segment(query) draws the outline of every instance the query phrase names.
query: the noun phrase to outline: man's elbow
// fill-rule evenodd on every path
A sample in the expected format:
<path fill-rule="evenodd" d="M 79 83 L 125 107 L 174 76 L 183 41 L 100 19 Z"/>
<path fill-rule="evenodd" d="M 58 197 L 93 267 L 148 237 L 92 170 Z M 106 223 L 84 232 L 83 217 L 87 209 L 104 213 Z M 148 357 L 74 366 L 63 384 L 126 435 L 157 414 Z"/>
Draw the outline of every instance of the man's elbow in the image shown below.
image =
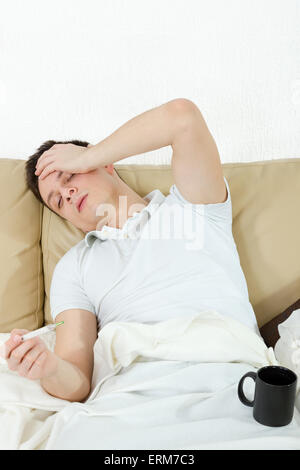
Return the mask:
<path fill-rule="evenodd" d="M 80 403 L 85 402 L 89 395 L 91 391 L 91 387 L 90 386 L 85 389 L 80 390 L 79 394 L 78 392 L 70 394 L 66 394 L 63 392 L 60 393 L 60 390 L 59 392 L 51 390 L 51 389 L 41 381 L 41 385 L 45 392 L 49 395 L 53 397 L 71 402 L 78 402 Z"/>
<path fill-rule="evenodd" d="M 91 390 L 91 386 L 89 386 L 87 390 L 84 394 L 81 395 L 83 396 L 78 398 L 80 399 L 76 401 L 83 403 L 81 402 L 85 402 L 90 394 Z"/>
<path fill-rule="evenodd" d="M 197 106 L 194 102 L 188 99 L 184 98 L 178 98 L 169 102 L 172 114 L 177 116 L 181 128 L 184 129 L 188 128 L 193 123 L 194 123 L 197 118 L 202 118 L 201 112 Z"/>

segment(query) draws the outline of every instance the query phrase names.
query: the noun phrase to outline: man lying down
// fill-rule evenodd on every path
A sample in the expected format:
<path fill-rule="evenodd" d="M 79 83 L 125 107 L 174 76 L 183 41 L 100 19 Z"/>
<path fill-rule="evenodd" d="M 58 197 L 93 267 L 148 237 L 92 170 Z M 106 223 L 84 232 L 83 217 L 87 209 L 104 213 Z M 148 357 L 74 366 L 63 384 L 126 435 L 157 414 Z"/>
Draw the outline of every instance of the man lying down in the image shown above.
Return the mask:
<path fill-rule="evenodd" d="M 197 106 L 189 100 L 180 98 L 168 102 L 134 117 L 109 136 L 95 145 L 76 140 L 65 142 L 46 141 L 26 163 L 27 184 L 38 199 L 52 211 L 86 233 L 85 237 L 62 257 L 55 268 L 51 286 L 51 313 L 55 322 L 64 321 L 64 325 L 57 329 L 55 351 L 50 351 L 38 336 L 22 343 L 20 336 L 28 331 L 15 329 L 6 343 L 6 358 L 10 369 L 31 380 L 39 379 L 47 394 L 73 402 L 84 402 L 90 393 L 94 362 L 93 348 L 99 331 L 110 322 L 135 322 L 151 324 L 174 318 L 182 317 L 213 309 L 222 315 L 232 317 L 260 335 L 253 309 L 249 301 L 247 286 L 232 233 L 232 209 L 229 185 L 223 174 L 218 151 L 214 140 Z M 170 145 L 173 151 L 171 164 L 174 183 L 166 197 L 157 188 L 142 198 L 121 179 L 114 167 L 114 163 L 127 157 L 155 150 Z"/>

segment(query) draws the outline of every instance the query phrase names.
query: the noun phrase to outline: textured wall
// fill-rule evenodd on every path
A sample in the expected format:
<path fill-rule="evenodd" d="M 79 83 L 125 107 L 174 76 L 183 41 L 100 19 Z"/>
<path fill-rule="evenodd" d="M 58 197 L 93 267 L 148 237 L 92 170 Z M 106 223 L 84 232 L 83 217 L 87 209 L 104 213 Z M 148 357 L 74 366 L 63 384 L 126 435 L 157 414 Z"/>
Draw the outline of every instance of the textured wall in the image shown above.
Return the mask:
<path fill-rule="evenodd" d="M 97 143 L 134 116 L 176 97 L 183 97 L 193 100 L 200 108 L 217 143 L 222 162 L 247 161 L 299 157 L 300 149 L 300 2 L 296 0 L 45 0 L 7 0 L 0 3 L 0 157 L 27 158 L 44 140 L 80 138 Z M 171 157 L 171 147 L 126 159 L 120 163 L 168 163 Z"/>

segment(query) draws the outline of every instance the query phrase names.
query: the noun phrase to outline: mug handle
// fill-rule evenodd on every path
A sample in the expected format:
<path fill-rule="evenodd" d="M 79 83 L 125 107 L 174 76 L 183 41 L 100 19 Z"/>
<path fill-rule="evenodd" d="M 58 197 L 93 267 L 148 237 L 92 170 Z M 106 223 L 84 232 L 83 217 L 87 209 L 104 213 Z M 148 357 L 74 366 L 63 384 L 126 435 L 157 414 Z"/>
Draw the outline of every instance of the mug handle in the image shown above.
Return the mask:
<path fill-rule="evenodd" d="M 253 401 L 248 400 L 244 394 L 243 387 L 244 380 L 248 377 L 251 377 L 255 382 L 258 374 L 253 372 L 248 372 L 240 379 L 238 387 L 238 396 L 240 400 L 243 404 L 247 406 L 252 407 L 254 406 L 254 398 Z"/>

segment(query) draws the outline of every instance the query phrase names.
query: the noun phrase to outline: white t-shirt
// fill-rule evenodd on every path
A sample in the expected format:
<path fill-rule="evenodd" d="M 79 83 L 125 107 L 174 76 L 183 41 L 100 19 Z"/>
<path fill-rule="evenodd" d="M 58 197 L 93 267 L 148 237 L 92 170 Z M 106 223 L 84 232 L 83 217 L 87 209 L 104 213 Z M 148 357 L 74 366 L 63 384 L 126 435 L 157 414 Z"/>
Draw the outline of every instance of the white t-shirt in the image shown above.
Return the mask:
<path fill-rule="evenodd" d="M 224 178 L 228 193 L 226 201 L 222 203 L 210 204 L 193 204 L 185 200 L 175 185 L 170 188 L 170 193 L 166 197 L 157 189 L 149 193 L 145 199 L 150 201 L 145 208 L 128 219 L 122 229 L 105 226 L 99 231 L 95 230 L 87 233 L 84 239 L 74 246 L 60 259 L 54 270 L 50 292 L 50 301 L 53 320 L 61 312 L 68 309 L 85 309 L 96 315 L 99 329 L 113 321 L 152 323 L 186 315 L 195 314 L 202 310 L 213 309 L 221 314 L 233 317 L 259 333 L 253 309 L 249 301 L 247 286 L 232 233 L 232 211 L 230 191 L 226 178 Z"/>

